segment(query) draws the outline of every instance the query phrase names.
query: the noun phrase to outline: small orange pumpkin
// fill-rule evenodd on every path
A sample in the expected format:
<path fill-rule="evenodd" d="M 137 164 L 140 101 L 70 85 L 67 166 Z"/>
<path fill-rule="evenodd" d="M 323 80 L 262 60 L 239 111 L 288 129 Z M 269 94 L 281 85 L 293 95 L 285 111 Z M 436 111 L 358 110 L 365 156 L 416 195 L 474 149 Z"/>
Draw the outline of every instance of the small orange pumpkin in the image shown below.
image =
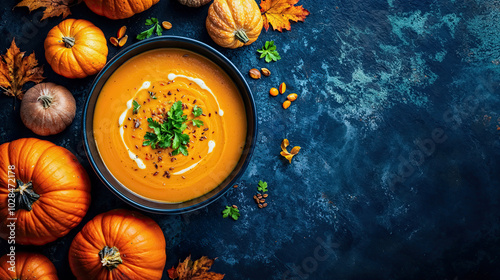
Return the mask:
<path fill-rule="evenodd" d="M 24 252 L 16 252 L 13 259 L 7 254 L 0 258 L 0 279 L 25 279 L 48 280 L 58 280 L 57 272 L 52 262 L 48 258 L 41 254 Z M 14 265 L 16 271 L 12 271 L 11 265 Z"/>
<path fill-rule="evenodd" d="M 65 235 L 73 228 L 78 225 L 86 213 L 90 203 L 90 181 L 85 170 L 71 152 L 48 141 L 31 138 L 24 138 L 0 145 L 0 237 L 7 240 L 15 239 L 16 243 L 27 245 L 43 245 Z M 15 230 L 8 225 L 15 219 Z"/>
<path fill-rule="evenodd" d="M 98 73 L 104 66 L 106 62 L 108 51 L 106 39 L 102 31 L 97 27 L 87 20 L 77 19 L 66 19 L 50 30 L 44 42 L 45 56 L 52 69 L 58 74 L 70 78 L 81 78 Z"/>
<path fill-rule="evenodd" d="M 98 15 L 105 16 L 111 19 L 121 19 L 128 18 L 136 14 L 144 11 L 148 9 L 155 4 L 159 2 L 159 0 L 134 0 L 132 1 L 128 0 L 124 1 L 106 0 L 84 0 L 88 8 Z"/>
<path fill-rule="evenodd" d="M 263 21 L 260 10 L 257 4 L 254 0 L 216 0 L 209 6 L 208 15 L 206 21 L 206 28 L 211 38 L 219 45 L 226 48 L 236 48 L 251 44 L 256 41 L 262 30 L 263 25 Z"/>
<path fill-rule="evenodd" d="M 114 280 L 137 279 L 152 280 L 161 279 L 166 260 L 165 239 L 162 230 L 155 221 L 137 212 L 121 209 L 116 209 L 98 215 L 88 222 L 76 236 L 71 244 L 69 252 L 69 262 L 71 270 L 77 279 L 103 279 Z"/>

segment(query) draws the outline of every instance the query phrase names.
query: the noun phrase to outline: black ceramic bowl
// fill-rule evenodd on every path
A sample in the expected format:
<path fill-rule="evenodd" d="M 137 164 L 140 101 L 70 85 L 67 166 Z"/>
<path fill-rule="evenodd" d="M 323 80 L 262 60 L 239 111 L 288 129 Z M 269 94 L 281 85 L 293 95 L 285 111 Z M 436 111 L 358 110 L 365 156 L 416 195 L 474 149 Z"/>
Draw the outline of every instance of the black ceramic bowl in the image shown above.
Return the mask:
<path fill-rule="evenodd" d="M 254 101 L 249 87 L 242 75 L 230 61 L 220 53 L 211 47 L 201 42 L 188 38 L 173 36 L 162 36 L 138 42 L 123 50 L 110 60 L 97 76 L 93 83 L 83 111 L 83 133 L 85 150 L 93 169 L 105 185 L 116 195 L 126 202 L 139 209 L 151 212 L 170 214 L 177 214 L 192 211 L 206 206 L 224 194 L 239 178 L 247 166 L 254 148 L 257 130 L 257 119 Z M 101 90 L 107 80 L 118 67 L 131 58 L 144 52 L 160 48 L 181 48 L 197 53 L 209 59 L 224 70 L 234 82 L 240 93 L 246 109 L 247 127 L 246 143 L 241 157 L 235 168 L 225 180 L 217 187 L 203 196 L 182 203 L 167 203 L 149 200 L 138 195 L 131 191 L 118 181 L 108 170 L 100 156 L 94 140 L 93 127 L 94 108 Z"/>

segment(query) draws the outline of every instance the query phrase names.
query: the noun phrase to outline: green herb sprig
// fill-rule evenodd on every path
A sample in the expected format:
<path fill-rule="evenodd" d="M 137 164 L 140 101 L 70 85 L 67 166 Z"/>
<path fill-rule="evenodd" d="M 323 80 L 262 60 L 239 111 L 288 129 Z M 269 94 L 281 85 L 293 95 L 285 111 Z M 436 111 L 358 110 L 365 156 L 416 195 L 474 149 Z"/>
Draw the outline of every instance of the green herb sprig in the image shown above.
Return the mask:
<path fill-rule="evenodd" d="M 151 19 L 146 19 L 145 25 L 148 26 L 152 26 L 152 27 L 142 32 L 136 36 L 136 39 L 141 40 L 148 38 L 150 38 L 156 30 L 156 34 L 161 37 L 163 29 L 160 23 L 157 18 L 149 18 Z"/>
<path fill-rule="evenodd" d="M 133 105 L 133 109 L 132 113 L 134 114 L 138 114 L 137 113 L 141 106 L 136 100 L 133 100 L 132 105 Z"/>
<path fill-rule="evenodd" d="M 268 185 L 267 182 L 263 182 L 261 179 L 258 184 L 258 191 L 262 192 L 266 192 L 269 190 L 267 189 Z"/>
<path fill-rule="evenodd" d="M 266 42 L 263 48 L 257 50 L 257 52 L 261 53 L 260 58 L 264 58 L 265 56 L 265 61 L 268 63 L 272 61 L 276 61 L 275 62 L 281 59 L 280 55 L 279 54 L 276 50 L 276 46 L 274 45 L 274 41 L 266 41 Z"/>
<path fill-rule="evenodd" d="M 222 211 L 223 215 L 223 218 L 231 217 L 232 219 L 236 221 L 240 216 L 239 209 L 231 206 L 226 206 L 226 208 Z"/>
<path fill-rule="evenodd" d="M 187 122 L 192 121 L 193 125 L 199 127 L 203 125 L 203 121 L 195 119 L 188 120 L 186 115 L 183 114 L 183 107 L 181 101 L 176 101 L 167 113 L 167 119 L 161 124 L 151 118 L 147 119 L 150 128 L 153 129 L 153 132 L 146 132 L 144 137 L 143 146 L 151 145 L 152 149 L 161 148 L 166 148 L 171 147 L 173 150 L 171 155 L 177 155 L 181 152 L 184 156 L 188 156 L 188 150 L 186 145 L 189 143 L 190 138 L 188 134 L 182 133 L 187 127 Z M 196 106 L 196 111 L 193 107 L 193 114 L 196 118 L 202 114 L 202 109 Z"/>

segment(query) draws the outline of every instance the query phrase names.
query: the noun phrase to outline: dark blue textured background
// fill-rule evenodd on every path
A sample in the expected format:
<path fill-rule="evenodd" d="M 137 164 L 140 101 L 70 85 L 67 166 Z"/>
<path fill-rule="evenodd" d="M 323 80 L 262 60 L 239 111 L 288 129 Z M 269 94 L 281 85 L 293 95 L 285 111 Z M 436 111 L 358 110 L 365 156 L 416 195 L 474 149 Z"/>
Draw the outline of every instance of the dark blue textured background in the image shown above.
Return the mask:
<path fill-rule="evenodd" d="M 208 6 L 196 9 L 187 8 L 172 0 L 163 0 L 152 8 L 129 19 L 114 21 L 95 15 L 83 4 L 73 7 L 71 17 L 88 19 L 104 31 L 107 38 L 114 36 L 119 27 L 127 25 L 129 38 L 144 30 L 144 20 L 150 16 L 172 22 L 173 28 L 164 34 L 193 38 L 214 46 L 232 61 L 245 75 L 253 67 L 269 67 L 272 76 L 257 81 L 247 78 L 255 97 L 259 116 L 259 133 L 255 153 L 237 188 L 206 208 L 190 214 L 174 216 L 148 215 L 157 221 L 164 231 L 167 242 L 167 269 L 189 255 L 218 257 L 212 270 L 226 274 L 226 279 L 494 279 L 500 276 L 500 180 L 499 85 L 500 75 L 500 2 L 492 0 L 409 1 L 379 0 L 300 1 L 311 13 L 304 23 L 293 24 L 290 32 L 263 31 L 257 43 L 235 50 L 223 49 L 215 45 L 208 35 L 204 24 Z M 35 52 L 40 63 L 44 65 L 46 80 L 66 86 L 77 99 L 77 115 L 71 127 L 57 136 L 39 137 L 24 127 L 19 116 L 19 103 L 8 97 L 0 97 L 0 143 L 23 137 L 38 137 L 63 146 L 74 152 L 86 168 L 92 180 L 92 205 L 82 223 L 63 238 L 41 247 L 17 247 L 21 249 L 42 252 L 55 263 L 61 279 L 72 279 L 67 259 L 68 248 L 73 238 L 86 222 L 99 213 L 118 207 L 130 208 L 109 192 L 92 171 L 82 148 L 81 111 L 93 77 L 77 80 L 69 80 L 54 73 L 44 58 L 43 40 L 50 29 L 60 22 L 62 18 L 53 18 L 40 22 L 41 11 L 29 14 L 26 8 L 11 8 L 19 1 L 3 0 L 0 9 L 0 49 L 3 54 L 14 36 L 22 51 Z M 287 111 L 280 108 L 285 96 L 271 98 L 267 91 L 285 81 L 289 92 L 295 92 L 300 96 Z M 283 60 L 268 64 L 259 59 L 256 51 L 267 40 L 274 40 Z M 261 211 L 252 200 L 259 179 L 269 182 L 269 206 Z M 280 143 L 284 137 L 303 148 L 290 165 L 279 156 Z M 221 210 L 228 204 L 238 204 L 242 215 L 239 221 L 222 219 Z M 119 50 L 109 44 L 109 59 Z M 0 242 L 0 254 L 6 253 L 6 241 Z"/>

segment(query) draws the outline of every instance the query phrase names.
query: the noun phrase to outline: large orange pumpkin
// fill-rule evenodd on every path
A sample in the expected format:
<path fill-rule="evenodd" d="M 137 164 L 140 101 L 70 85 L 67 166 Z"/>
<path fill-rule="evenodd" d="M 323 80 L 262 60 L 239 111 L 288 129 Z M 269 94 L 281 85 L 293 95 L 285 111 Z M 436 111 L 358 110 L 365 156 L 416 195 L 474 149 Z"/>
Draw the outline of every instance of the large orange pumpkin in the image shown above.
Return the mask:
<path fill-rule="evenodd" d="M 81 221 L 88 209 L 90 202 L 90 183 L 87 173 L 71 152 L 50 142 L 33 138 L 24 138 L 0 145 L 0 237 L 9 241 L 13 239 L 17 243 L 29 245 L 43 245 L 65 235 Z"/>
<path fill-rule="evenodd" d="M 159 2 L 159 0 L 122 0 L 118 1 L 114 0 L 84 0 L 89 9 L 98 15 L 105 16 L 111 19 L 121 19 L 128 18 L 136 14 L 144 11 L 148 9 L 153 5 Z"/>
<path fill-rule="evenodd" d="M 104 279 L 108 280 L 131 279 L 139 279 L 150 280 L 161 279 L 166 260 L 165 239 L 162 230 L 155 221 L 137 212 L 121 209 L 116 209 L 98 215 L 86 224 L 74 239 L 70 247 L 69 256 L 69 264 L 74 275 L 79 279 Z"/>
<path fill-rule="evenodd" d="M 12 257 L 6 254 L 0 258 L 0 279 L 5 280 L 22 280 L 26 279 L 41 280 L 58 280 L 57 272 L 52 262 L 45 256 L 37 253 L 19 252 L 15 252 L 13 259 Z M 12 271 L 12 266 L 14 267 L 14 271 Z"/>
<path fill-rule="evenodd" d="M 261 32 L 263 25 L 263 21 L 260 10 L 257 4 L 254 0 L 215 0 L 209 8 L 206 23 L 207 30 L 211 38 L 219 45 L 226 48 L 236 48 L 251 44 L 256 41 Z"/>
<path fill-rule="evenodd" d="M 87 20 L 77 19 L 66 19 L 50 30 L 44 42 L 45 56 L 52 69 L 58 74 L 70 78 L 81 78 L 98 73 L 103 68 L 106 63 L 108 51 L 106 39 L 102 31 L 97 27 Z"/>

